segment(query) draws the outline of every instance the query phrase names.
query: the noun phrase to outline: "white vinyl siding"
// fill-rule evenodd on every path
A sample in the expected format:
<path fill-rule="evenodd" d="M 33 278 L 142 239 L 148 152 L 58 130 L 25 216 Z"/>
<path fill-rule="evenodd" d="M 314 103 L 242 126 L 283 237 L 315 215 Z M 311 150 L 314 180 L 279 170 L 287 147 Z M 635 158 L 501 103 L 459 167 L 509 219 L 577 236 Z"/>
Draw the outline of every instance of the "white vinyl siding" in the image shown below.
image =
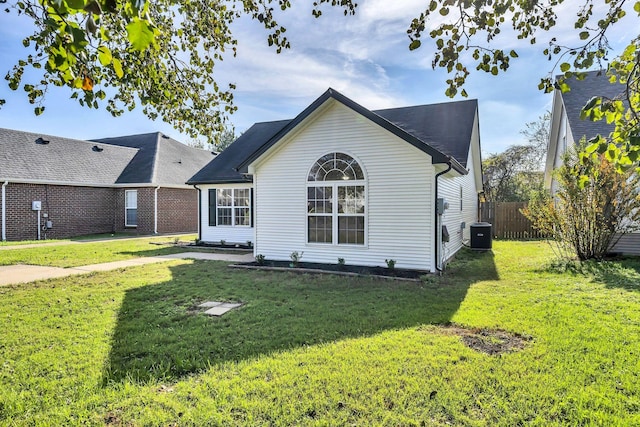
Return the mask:
<path fill-rule="evenodd" d="M 476 171 L 480 168 L 479 159 L 479 136 L 477 132 L 478 127 L 474 125 L 474 129 L 467 161 L 468 174 L 461 176 L 452 176 L 446 174 L 438 178 L 438 197 L 444 197 L 449 203 L 449 209 L 446 209 L 442 217 L 442 224 L 446 226 L 450 238 L 449 242 L 444 242 L 440 253 L 441 259 L 445 261 L 451 258 L 465 244 L 469 244 L 470 236 L 470 225 L 478 220 L 478 193 L 480 189 L 476 186 L 481 182 L 477 180 Z"/>
<path fill-rule="evenodd" d="M 137 190 L 125 190 L 125 227 L 137 227 Z"/>
<path fill-rule="evenodd" d="M 255 165 L 254 186 L 258 201 L 255 211 L 256 231 L 255 253 L 274 260 L 289 260 L 292 251 L 305 252 L 301 261 L 336 263 L 338 258 L 344 258 L 347 264 L 385 266 L 385 259 L 395 259 L 397 268 L 409 268 L 432 270 L 433 198 L 433 169 L 430 156 L 339 103 L 331 101 L 331 105 L 310 117 L 286 139 L 280 142 Z M 307 215 L 307 177 L 310 165 L 323 155 L 333 151 L 347 154 L 357 159 L 366 176 L 366 245 L 332 245 L 308 243 L 306 239 Z"/>
<path fill-rule="evenodd" d="M 223 240 L 227 243 L 233 243 L 244 244 L 248 241 L 254 242 L 254 228 L 249 225 L 220 225 L 210 226 L 209 223 L 210 218 L 209 189 L 215 189 L 217 194 L 219 190 L 231 190 L 242 195 L 247 194 L 250 199 L 250 184 L 220 184 L 218 185 L 202 185 L 198 187 L 201 189 L 201 201 L 200 205 L 201 211 L 201 239 L 205 242 L 216 243 Z M 246 213 L 246 205 L 236 207 L 229 205 L 230 223 L 237 223 L 242 219 L 241 223 L 246 221 L 243 217 Z M 214 216 L 217 221 L 219 212 L 216 208 Z M 239 208 L 242 212 L 233 211 Z M 248 223 L 250 225 L 250 217 Z"/>

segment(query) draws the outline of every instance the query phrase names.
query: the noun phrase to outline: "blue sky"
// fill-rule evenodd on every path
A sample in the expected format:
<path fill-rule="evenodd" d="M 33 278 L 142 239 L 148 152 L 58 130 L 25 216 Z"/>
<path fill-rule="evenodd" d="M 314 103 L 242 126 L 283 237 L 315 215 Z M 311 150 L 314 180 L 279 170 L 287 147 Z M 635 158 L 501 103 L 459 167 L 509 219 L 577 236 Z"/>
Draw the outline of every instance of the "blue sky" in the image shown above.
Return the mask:
<path fill-rule="evenodd" d="M 409 52 L 406 30 L 412 18 L 418 15 L 427 0 L 365 0 L 360 2 L 355 16 L 345 17 L 339 9 L 326 9 L 320 20 L 311 17 L 309 1 L 282 14 L 279 20 L 286 28 L 293 48 L 280 54 L 266 45 L 266 33 L 256 21 L 241 19 L 231 27 L 239 42 L 237 57 L 228 56 L 215 70 L 217 82 L 223 87 L 230 82 L 236 84 L 235 103 L 239 110 L 229 118 L 239 134 L 256 122 L 293 118 L 330 86 L 370 110 L 451 101 L 445 95 L 447 72 L 430 69 L 434 51 L 430 40 L 425 39 L 420 50 Z M 551 97 L 536 89 L 540 79 L 552 72 L 553 64 L 542 55 L 542 50 L 554 35 L 568 45 L 578 44 L 573 28 L 576 5 L 583 2 L 568 0 L 559 9 L 558 26 L 550 33 L 540 33 L 535 46 L 518 41 L 505 30 L 495 45 L 505 49 L 515 48 L 521 56 L 512 62 L 508 73 L 493 76 L 477 72 L 470 76 L 466 87 L 469 97 L 479 99 L 482 150 L 484 155 L 502 151 L 510 145 L 523 142 L 520 130 L 551 108 Z M 0 83 L 0 98 L 8 100 L 0 110 L 0 127 L 81 139 L 88 139 L 160 131 L 186 143 L 190 139 L 160 120 L 152 121 L 138 109 L 115 118 L 103 110 L 90 110 L 69 99 L 70 91 L 51 87 L 46 98 L 44 114 L 36 118 L 23 90 L 11 91 L 3 79 Z M 0 16 L 0 72 L 3 77 L 16 61 L 27 54 L 21 40 L 32 30 L 27 19 L 2 12 Z M 618 51 L 638 32 L 631 14 L 608 33 L 610 44 Z"/>

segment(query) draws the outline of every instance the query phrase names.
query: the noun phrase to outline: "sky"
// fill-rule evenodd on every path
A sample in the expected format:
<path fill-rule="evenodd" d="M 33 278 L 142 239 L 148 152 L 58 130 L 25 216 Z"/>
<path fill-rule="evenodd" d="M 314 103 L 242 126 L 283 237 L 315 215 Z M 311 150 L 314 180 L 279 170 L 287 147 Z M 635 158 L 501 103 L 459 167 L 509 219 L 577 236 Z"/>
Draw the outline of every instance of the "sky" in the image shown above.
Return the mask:
<path fill-rule="evenodd" d="M 459 95 L 452 100 L 444 95 L 448 76 L 445 70 L 433 70 L 431 66 L 435 49 L 426 34 L 421 49 L 409 52 L 406 31 L 411 21 L 427 5 L 427 0 L 361 0 L 355 16 L 344 16 L 340 9 L 325 7 L 319 20 L 311 17 L 311 2 L 297 2 L 293 8 L 278 16 L 293 47 L 278 54 L 267 43 L 267 33 L 257 21 L 245 17 L 233 23 L 232 30 L 238 41 L 237 57 L 227 56 L 214 72 L 220 88 L 235 82 L 234 101 L 239 110 L 229 117 L 238 135 L 257 122 L 293 118 L 330 87 L 370 110 L 462 100 Z M 577 7 L 585 1 L 568 0 L 558 8 L 558 23 L 551 33 L 538 33 L 536 46 L 520 41 L 506 30 L 491 45 L 505 49 L 515 49 L 519 54 L 506 73 L 496 76 L 472 71 L 465 86 L 470 99 L 478 99 L 482 150 L 483 156 L 504 151 L 508 146 L 526 142 L 520 131 L 551 108 L 552 96 L 537 89 L 540 78 L 559 73 L 541 52 L 555 36 L 567 46 L 578 45 L 577 34 L 573 27 Z M 78 139 L 92 139 L 159 131 L 187 144 L 192 140 L 159 119 L 152 121 L 138 109 L 115 118 L 103 109 L 95 110 L 79 106 L 77 101 L 69 99 L 69 89 L 51 87 L 47 94 L 44 114 L 36 117 L 23 89 L 11 91 L 3 78 L 0 82 L 0 98 L 8 101 L 0 109 L 0 127 Z M 28 54 L 21 41 L 33 30 L 29 20 L 12 13 L 1 12 L 0 19 L 0 71 L 2 77 L 20 59 Z M 630 13 L 607 34 L 614 52 L 619 52 L 637 33 L 637 20 Z M 596 2 L 596 10 L 604 6 Z"/>

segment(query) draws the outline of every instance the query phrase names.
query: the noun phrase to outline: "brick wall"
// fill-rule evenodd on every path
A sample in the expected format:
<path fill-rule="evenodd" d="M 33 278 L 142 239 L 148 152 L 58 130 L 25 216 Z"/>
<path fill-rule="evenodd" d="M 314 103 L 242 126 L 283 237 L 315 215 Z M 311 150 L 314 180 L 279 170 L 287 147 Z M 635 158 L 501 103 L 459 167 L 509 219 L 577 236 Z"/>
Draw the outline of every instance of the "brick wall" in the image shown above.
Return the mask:
<path fill-rule="evenodd" d="M 71 237 L 81 235 L 120 232 L 127 232 L 144 235 L 154 234 L 154 207 L 155 187 L 130 188 L 138 191 L 138 227 L 125 227 L 125 188 L 103 188 L 9 183 L 6 187 L 6 198 L 7 212 L 6 221 L 7 240 L 12 241 L 38 239 L 37 212 L 32 211 L 32 200 L 42 201 L 41 220 L 42 227 L 47 219 L 53 221 L 53 228 L 46 231 L 46 238 L 50 239 Z M 197 232 L 197 191 L 193 189 L 182 189 L 160 188 L 158 195 L 158 233 Z M 41 231 L 41 238 L 45 239 L 45 231 Z M 42 214 L 48 214 L 48 218 L 44 218 Z"/>
<path fill-rule="evenodd" d="M 53 228 L 46 231 L 46 237 L 50 239 L 71 237 L 84 234 L 107 233 L 114 232 L 114 220 L 113 209 L 115 202 L 115 190 L 111 188 L 101 188 L 30 184 L 21 184 L 9 183 L 6 187 L 6 224 L 7 240 L 12 241 L 37 239 L 38 235 L 37 221 L 38 217 L 38 212 L 32 210 L 32 201 L 42 201 L 41 220 L 42 227 L 46 220 L 52 220 Z M 45 237 L 45 231 L 41 231 L 41 238 Z M 44 214 L 48 214 L 48 218 L 44 218 Z"/>
<path fill-rule="evenodd" d="M 197 232 L 197 222 L 198 208 L 197 191 L 193 189 L 178 189 L 161 187 L 158 191 L 158 233 Z M 151 187 L 118 189 L 116 197 L 116 231 L 121 232 L 134 232 L 138 234 L 154 234 L 154 210 L 155 188 Z M 125 227 L 125 190 L 137 190 L 137 207 L 138 223 L 137 227 Z"/>
<path fill-rule="evenodd" d="M 116 189 L 116 209 L 115 213 L 116 223 L 116 231 L 121 232 L 129 232 L 137 234 L 146 235 L 154 233 L 154 188 L 148 187 L 143 187 L 139 188 Z M 137 190 L 137 227 L 125 227 L 125 191 L 130 190 Z"/>
<path fill-rule="evenodd" d="M 197 232 L 198 226 L 198 197 L 197 190 L 193 189 L 184 189 L 160 188 L 158 200 L 158 233 L 165 233 L 188 232 Z"/>

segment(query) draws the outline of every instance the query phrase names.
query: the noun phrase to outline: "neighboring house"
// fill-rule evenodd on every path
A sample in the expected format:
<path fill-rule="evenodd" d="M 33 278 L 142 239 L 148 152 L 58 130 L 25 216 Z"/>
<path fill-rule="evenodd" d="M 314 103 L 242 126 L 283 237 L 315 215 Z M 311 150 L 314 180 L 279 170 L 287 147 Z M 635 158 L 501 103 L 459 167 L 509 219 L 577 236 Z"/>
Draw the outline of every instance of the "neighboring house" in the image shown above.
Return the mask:
<path fill-rule="evenodd" d="M 562 157 L 569 147 L 573 147 L 584 138 L 588 140 L 598 135 L 607 137 L 614 128 L 614 124 L 607 124 L 606 120 L 594 121 L 580 119 L 580 112 L 590 99 L 595 96 L 601 96 L 611 99 L 624 97 L 625 86 L 618 84 L 611 84 L 605 72 L 593 71 L 587 73 L 584 81 L 573 78 L 567 82 L 572 90 L 564 93 L 557 88 L 554 92 L 552 111 L 550 137 L 545 167 L 544 186 L 554 194 L 558 189 L 558 184 L 553 175 L 553 171 L 562 164 Z M 623 236 L 616 245 L 612 248 L 612 252 L 640 255 L 640 233 L 632 233 Z"/>
<path fill-rule="evenodd" d="M 123 232 L 139 234 L 185 232 L 197 232 L 198 193 L 184 182 L 214 157 L 210 152 L 186 146 L 160 133 L 129 136 L 92 141 L 84 141 L 5 129 L 0 129 L 0 184 L 2 188 L 1 216 L 2 220 L 2 240 L 19 240 L 45 238 L 62 238 L 85 234 Z M 40 202 L 39 206 L 34 206 L 34 202 Z"/>
<path fill-rule="evenodd" d="M 477 220 L 478 195 L 482 190 L 478 111 L 476 100 L 370 111 L 330 88 L 294 119 L 255 124 L 210 163 L 188 181 L 199 190 L 201 205 L 200 239 L 206 242 L 226 241 L 240 243 L 252 241 L 255 253 L 272 260 L 289 260 L 292 252 L 304 252 L 302 261 L 334 263 L 340 258 L 353 265 L 385 266 L 385 259 L 395 259 L 397 267 L 436 272 L 469 238 L 469 224 Z M 440 197 L 449 203 L 442 215 L 437 215 L 436 206 Z M 448 237 L 442 237 L 442 226 L 446 227 Z"/>

